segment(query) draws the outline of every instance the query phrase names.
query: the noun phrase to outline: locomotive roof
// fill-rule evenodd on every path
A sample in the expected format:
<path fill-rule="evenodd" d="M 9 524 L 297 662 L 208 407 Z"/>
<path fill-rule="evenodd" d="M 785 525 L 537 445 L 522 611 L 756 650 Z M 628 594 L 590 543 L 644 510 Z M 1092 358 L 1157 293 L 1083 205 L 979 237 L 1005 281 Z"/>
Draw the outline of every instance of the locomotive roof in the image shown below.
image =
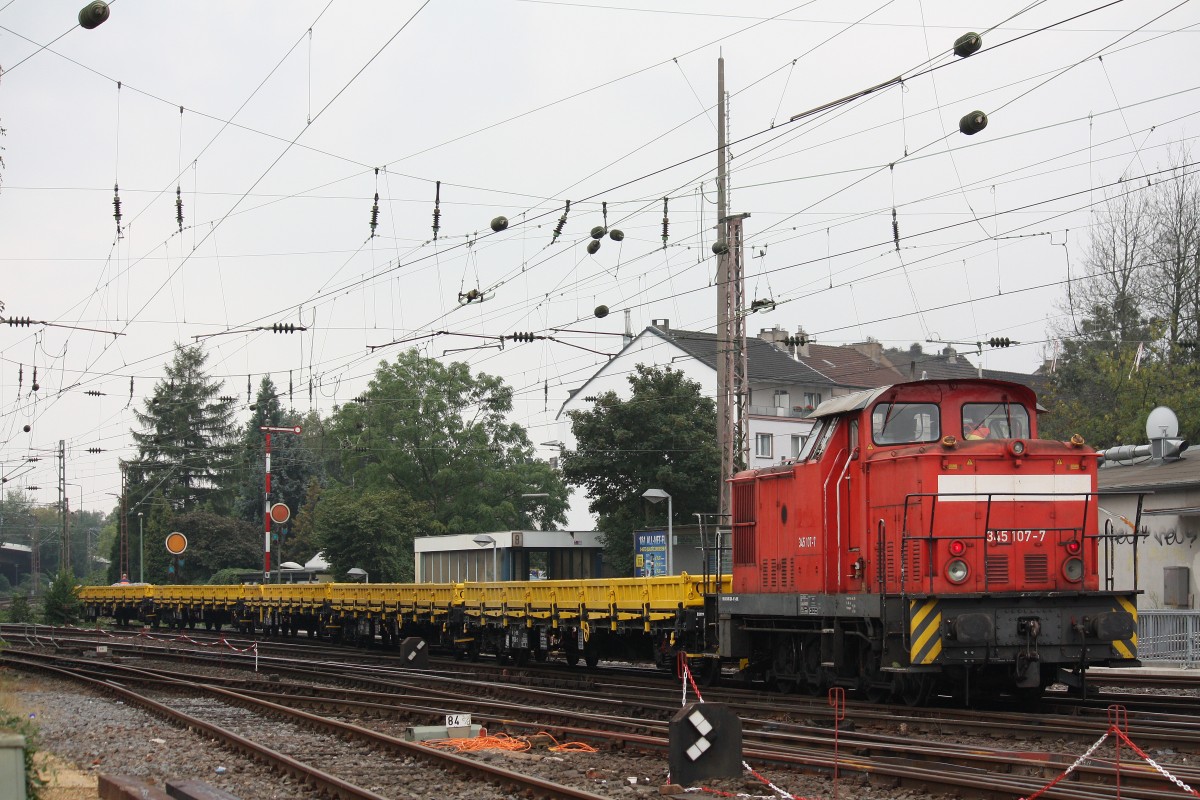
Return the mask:
<path fill-rule="evenodd" d="M 1027 386 L 1012 382 L 988 379 L 955 379 L 951 380 L 930 380 L 906 382 L 857 392 L 832 398 L 821 403 L 808 417 L 817 418 L 861 410 L 870 406 L 882 396 L 895 389 L 902 389 L 906 387 L 929 386 L 935 385 L 961 387 L 992 387 L 1022 394 L 1026 393 L 1032 397 L 1033 393 Z M 1037 412 L 1046 410 L 1041 405 L 1035 403 Z"/>

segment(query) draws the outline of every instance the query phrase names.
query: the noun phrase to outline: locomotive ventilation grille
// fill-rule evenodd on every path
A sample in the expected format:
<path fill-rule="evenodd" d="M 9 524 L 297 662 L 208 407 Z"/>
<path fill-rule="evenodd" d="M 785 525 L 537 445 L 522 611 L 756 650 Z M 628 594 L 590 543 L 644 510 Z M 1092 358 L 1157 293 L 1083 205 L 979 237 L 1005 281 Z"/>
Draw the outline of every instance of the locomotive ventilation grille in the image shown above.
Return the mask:
<path fill-rule="evenodd" d="M 765 559 L 760 563 L 761 585 L 766 588 L 785 588 L 794 586 L 796 582 L 794 578 L 795 562 L 794 558 L 787 557 L 778 559 Z"/>
<path fill-rule="evenodd" d="M 1049 583 L 1048 557 L 1044 554 L 1026 554 L 1024 557 L 1024 575 L 1026 583 Z"/>
<path fill-rule="evenodd" d="M 985 560 L 985 573 L 987 582 L 1005 584 L 1009 583 L 1009 560 L 1008 556 L 1002 555 L 988 555 Z"/>

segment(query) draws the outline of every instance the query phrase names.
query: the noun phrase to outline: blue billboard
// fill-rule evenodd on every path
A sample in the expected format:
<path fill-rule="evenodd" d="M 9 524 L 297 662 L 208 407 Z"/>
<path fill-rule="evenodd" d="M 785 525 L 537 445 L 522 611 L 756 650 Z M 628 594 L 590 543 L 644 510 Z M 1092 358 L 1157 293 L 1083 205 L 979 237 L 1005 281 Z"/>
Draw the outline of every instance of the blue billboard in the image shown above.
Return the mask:
<path fill-rule="evenodd" d="M 635 577 L 644 577 L 663 576 L 667 575 L 667 531 L 641 531 L 635 533 Z"/>

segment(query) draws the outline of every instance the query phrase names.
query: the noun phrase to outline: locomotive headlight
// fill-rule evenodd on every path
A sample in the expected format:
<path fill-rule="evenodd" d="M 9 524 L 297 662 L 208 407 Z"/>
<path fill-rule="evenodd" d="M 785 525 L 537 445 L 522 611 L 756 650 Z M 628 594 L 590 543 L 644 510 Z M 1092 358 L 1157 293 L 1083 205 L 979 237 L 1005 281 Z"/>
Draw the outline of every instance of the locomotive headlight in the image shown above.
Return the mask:
<path fill-rule="evenodd" d="M 1025 443 L 1020 440 L 1016 440 L 1010 443 L 1009 448 L 1013 456 L 1021 457 L 1025 453 L 1026 447 Z"/>
<path fill-rule="evenodd" d="M 967 563 L 961 559 L 953 559 L 946 565 L 946 577 L 951 583 L 960 584 L 966 580 L 969 574 L 969 567 Z"/>
<path fill-rule="evenodd" d="M 1070 582 L 1077 583 L 1082 580 L 1084 571 L 1083 561 L 1079 558 L 1069 558 L 1064 563 L 1062 567 L 1062 572 L 1065 579 Z"/>

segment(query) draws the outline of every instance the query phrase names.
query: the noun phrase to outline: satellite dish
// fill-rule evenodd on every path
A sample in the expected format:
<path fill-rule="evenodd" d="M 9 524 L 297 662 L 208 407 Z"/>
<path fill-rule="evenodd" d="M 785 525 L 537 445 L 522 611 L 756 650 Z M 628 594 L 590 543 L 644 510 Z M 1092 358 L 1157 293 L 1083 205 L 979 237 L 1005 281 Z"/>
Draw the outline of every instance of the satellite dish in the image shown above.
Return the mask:
<path fill-rule="evenodd" d="M 1170 408 L 1160 406 L 1153 409 L 1147 418 L 1146 427 L 1147 438 L 1151 440 L 1177 437 L 1179 429 L 1177 417 Z"/>

